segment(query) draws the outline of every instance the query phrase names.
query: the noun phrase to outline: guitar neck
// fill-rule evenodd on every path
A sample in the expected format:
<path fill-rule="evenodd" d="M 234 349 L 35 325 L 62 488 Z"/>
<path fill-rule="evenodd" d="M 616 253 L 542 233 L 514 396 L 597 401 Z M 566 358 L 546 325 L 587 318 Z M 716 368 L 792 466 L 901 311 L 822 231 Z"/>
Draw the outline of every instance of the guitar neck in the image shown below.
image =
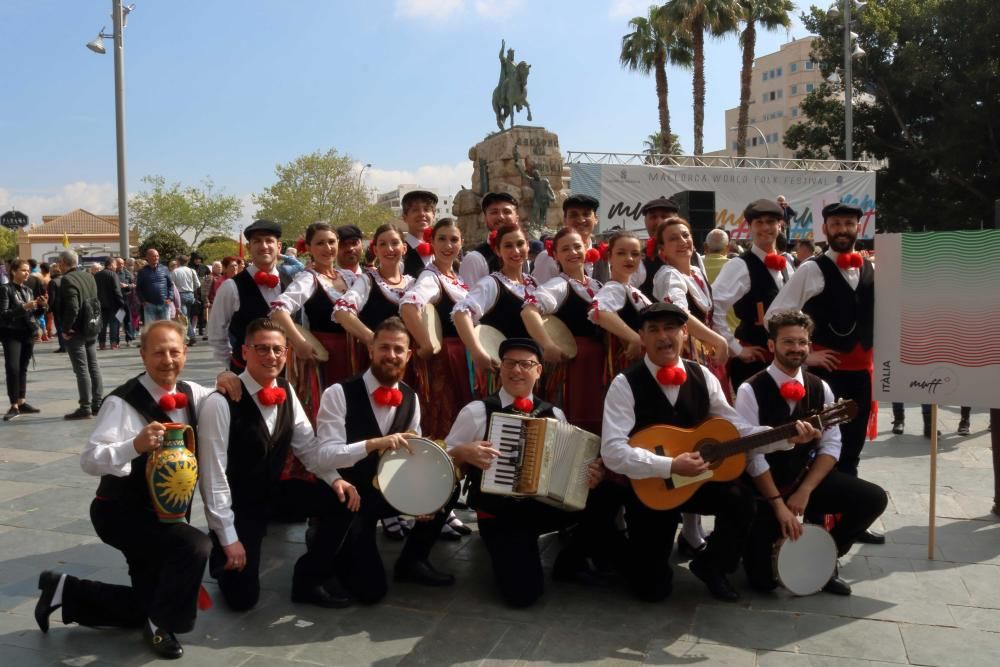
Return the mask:
<path fill-rule="evenodd" d="M 716 461 L 720 460 L 783 440 L 796 435 L 797 431 L 794 422 L 735 440 L 710 445 L 708 453 L 703 447 L 700 451 L 705 459 L 711 461 Z M 815 415 L 802 419 L 815 427 L 822 428 L 821 420 Z"/>

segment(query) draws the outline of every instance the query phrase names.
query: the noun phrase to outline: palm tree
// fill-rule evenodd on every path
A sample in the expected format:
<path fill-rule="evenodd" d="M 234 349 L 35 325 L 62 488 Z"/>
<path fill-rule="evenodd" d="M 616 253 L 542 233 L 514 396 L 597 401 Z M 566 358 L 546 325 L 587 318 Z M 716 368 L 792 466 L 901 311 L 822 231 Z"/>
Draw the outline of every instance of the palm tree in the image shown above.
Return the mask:
<path fill-rule="evenodd" d="M 680 25 L 691 34 L 693 53 L 693 68 L 694 155 L 703 155 L 703 137 L 705 90 L 704 67 L 705 62 L 704 49 L 704 32 L 709 32 L 714 36 L 720 36 L 735 30 L 737 24 L 738 0 L 669 0 L 662 8 L 662 13 L 671 23 Z"/>
<path fill-rule="evenodd" d="M 681 155 L 683 151 L 678 135 L 674 134 L 670 134 L 670 141 L 666 150 L 664 149 L 661 130 L 649 135 L 643 142 L 643 154 L 647 155 L 646 162 L 653 163 L 652 156 L 659 154 L 670 155 Z"/>
<path fill-rule="evenodd" d="M 620 64 L 627 69 L 647 74 L 652 70 L 654 75 L 658 104 L 660 131 L 661 137 L 671 137 L 668 101 L 668 85 L 666 73 L 666 64 L 672 63 L 684 66 L 690 66 L 692 55 L 689 35 L 677 29 L 677 24 L 669 23 L 658 7 L 650 6 L 648 17 L 635 17 L 628 22 L 632 32 L 623 36 L 620 57 Z M 663 144 L 659 149 L 665 154 L 671 154 L 669 145 Z"/>
<path fill-rule="evenodd" d="M 779 27 L 790 27 L 790 13 L 796 8 L 791 0 L 739 0 L 738 19 L 746 25 L 740 34 L 742 54 L 741 84 L 739 112 L 737 126 L 737 156 L 742 157 L 746 154 L 747 131 L 749 123 L 749 108 L 752 72 L 755 55 L 755 47 L 758 25 L 766 30 L 773 30 Z"/>

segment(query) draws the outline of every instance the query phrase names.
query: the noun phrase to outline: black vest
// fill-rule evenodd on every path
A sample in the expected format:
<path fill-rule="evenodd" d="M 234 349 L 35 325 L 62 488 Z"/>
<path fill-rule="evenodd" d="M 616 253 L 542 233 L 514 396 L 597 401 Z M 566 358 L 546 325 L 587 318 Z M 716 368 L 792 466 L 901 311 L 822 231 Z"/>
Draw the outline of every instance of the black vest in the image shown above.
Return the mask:
<path fill-rule="evenodd" d="M 452 319 L 452 312 L 456 304 L 442 285 L 440 289 L 440 296 L 438 302 L 434 306 L 439 318 L 441 325 L 443 338 L 458 338 L 457 330 Z"/>
<path fill-rule="evenodd" d="M 403 395 L 402 402 L 396 409 L 394 418 L 387 433 L 382 433 L 373 411 L 370 398 L 362 375 L 358 375 L 341 383 L 344 392 L 346 408 L 345 419 L 346 443 L 358 442 L 391 434 L 405 432 L 414 417 L 416 402 L 415 394 L 412 388 L 401 381 L 398 386 Z M 339 469 L 340 475 L 359 488 L 370 489 L 378 468 L 379 452 L 373 451 L 349 468 Z"/>
<path fill-rule="evenodd" d="M 661 386 L 648 369 L 644 359 L 623 373 L 631 388 L 635 405 L 635 423 L 629 436 L 649 426 L 660 425 L 668 425 L 683 428 L 694 428 L 703 422 L 709 415 L 710 401 L 707 385 L 700 364 L 682 359 L 687 376 L 686 380 L 680 387 L 676 402 L 673 406 L 662 392 Z"/>
<path fill-rule="evenodd" d="M 873 344 L 874 301 L 874 268 L 866 259 L 860 271 L 860 280 L 856 290 L 852 290 L 835 262 L 829 256 L 823 255 L 814 260 L 822 271 L 825 289 L 804 304 L 803 311 L 815 321 L 815 329 L 812 338 L 813 342 L 839 352 L 850 352 L 859 342 L 864 350 L 871 349 Z"/>
<path fill-rule="evenodd" d="M 237 288 L 240 306 L 232 315 L 228 331 L 232 350 L 232 358 L 236 361 L 236 365 L 241 368 L 245 367 L 245 360 L 242 353 L 242 346 L 245 340 L 246 329 L 250 322 L 259 318 L 268 317 L 271 309 L 270 304 L 266 302 L 249 270 L 244 270 L 232 278 Z M 290 281 L 283 272 L 279 272 L 279 288 L 283 293 Z"/>
<path fill-rule="evenodd" d="M 238 403 L 225 396 L 230 412 L 226 475 L 231 491 L 233 509 L 259 508 L 267 504 L 270 494 L 270 487 L 279 481 L 294 432 L 294 417 L 293 402 L 290 397 L 277 408 L 277 420 L 273 434 L 269 434 L 264 419 L 246 386 Z M 277 384 L 289 394 L 292 390 L 283 378 L 277 378 Z"/>
<path fill-rule="evenodd" d="M 124 478 L 111 475 L 102 475 L 96 495 L 103 499 L 124 502 L 136 507 L 141 507 L 153 511 L 145 475 L 148 454 L 144 453 L 132 459 L 130 474 Z M 147 422 L 169 423 L 171 419 L 152 397 L 148 391 L 139 381 L 139 376 L 128 380 L 109 394 L 124 401 L 137 412 Z M 178 382 L 175 389 L 186 396 L 188 403 L 186 410 L 189 425 L 196 427 L 196 416 L 191 388 L 185 382 Z"/>
<path fill-rule="evenodd" d="M 633 300 L 631 290 L 627 284 L 625 287 L 625 304 L 616 312 L 625 324 L 637 332 L 640 326 L 639 315 L 640 308 L 637 307 L 637 303 Z"/>
<path fill-rule="evenodd" d="M 468 492 L 468 502 L 469 506 L 488 513 L 495 514 L 514 503 L 522 502 L 517 498 L 486 493 L 480 491 L 483 471 L 475 466 L 468 466 L 466 487 Z M 511 403 L 507 408 L 503 408 L 498 394 L 493 394 L 482 399 L 486 414 L 486 427 L 481 437 L 485 438 L 488 434 L 489 425 L 493 414 L 497 412 L 508 414 L 524 414 L 515 412 Z M 556 418 L 552 404 L 542 400 L 536 396 L 530 417 Z"/>
<path fill-rule="evenodd" d="M 473 249 L 482 255 L 486 262 L 488 269 L 488 273 L 492 273 L 500 270 L 501 266 L 501 261 L 499 257 L 488 243 L 483 243 Z"/>
<path fill-rule="evenodd" d="M 592 303 L 584 300 L 571 285 L 567 285 L 568 294 L 566 298 L 554 314 L 563 322 L 574 336 L 600 338 L 604 331 L 591 322 L 587 317 Z"/>
<path fill-rule="evenodd" d="M 496 282 L 498 293 L 497 298 L 492 308 L 480 317 L 480 324 L 491 326 L 502 332 L 506 338 L 530 338 L 521 316 L 521 312 L 524 305 L 524 301 L 505 287 L 503 282 L 495 276 L 490 277 Z"/>
<path fill-rule="evenodd" d="M 653 295 L 653 286 L 654 278 L 659 269 L 663 266 L 663 261 L 657 254 L 652 259 L 644 256 L 642 261 L 646 271 L 645 279 L 639 289 L 650 301 L 655 303 L 657 301 Z"/>
<path fill-rule="evenodd" d="M 389 317 L 398 315 L 400 305 L 391 301 L 386 297 L 377 281 L 370 273 L 366 272 L 362 279 L 370 281 L 370 286 L 368 298 L 363 308 L 358 312 L 358 317 L 369 329 L 373 330 L 383 321 Z"/>
<path fill-rule="evenodd" d="M 786 400 L 780 395 L 780 389 L 772 376 L 765 370 L 757 373 L 747 381 L 753 390 L 758 404 L 758 421 L 760 425 L 775 427 L 780 426 L 801 418 L 810 411 L 822 408 L 824 397 L 823 384 L 819 377 L 803 370 L 803 375 L 806 397 L 798 402 L 793 411 L 789 413 Z M 777 487 L 782 490 L 796 480 L 810 464 L 818 441 L 814 441 L 811 446 L 804 444 L 795 446 L 792 450 L 781 451 L 764 454 Z"/>
<path fill-rule="evenodd" d="M 424 260 L 417 251 L 417 250 L 404 241 L 406 245 L 407 250 L 404 256 L 403 273 L 412 276 L 415 280 L 425 268 Z"/>
<path fill-rule="evenodd" d="M 764 262 L 749 249 L 737 258 L 745 262 L 748 271 L 750 287 L 749 291 L 733 304 L 733 311 L 741 321 L 734 334 L 738 340 L 751 345 L 766 347 L 768 337 L 758 312 L 757 304 L 761 302 L 764 313 L 778 294 L 779 289 Z M 781 272 L 785 282 L 788 281 L 787 268 Z"/>
<path fill-rule="evenodd" d="M 309 330 L 328 333 L 344 333 L 345 329 L 332 319 L 333 305 L 325 289 L 317 276 L 316 281 L 316 288 L 303 307 L 309 322 Z"/>

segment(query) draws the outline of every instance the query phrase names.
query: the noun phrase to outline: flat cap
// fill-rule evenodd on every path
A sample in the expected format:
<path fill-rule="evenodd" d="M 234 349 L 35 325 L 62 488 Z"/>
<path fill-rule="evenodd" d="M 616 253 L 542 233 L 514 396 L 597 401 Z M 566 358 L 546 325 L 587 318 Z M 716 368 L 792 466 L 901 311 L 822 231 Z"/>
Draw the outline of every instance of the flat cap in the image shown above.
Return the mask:
<path fill-rule="evenodd" d="M 597 211 L 599 207 L 599 200 L 591 196 L 583 194 L 575 194 L 568 197 L 563 203 L 562 208 L 564 215 L 569 208 L 582 208 L 594 211 Z"/>
<path fill-rule="evenodd" d="M 355 225 L 349 224 L 337 227 L 336 230 L 338 240 L 342 242 L 342 241 L 358 239 L 363 239 L 363 234 L 360 228 Z"/>
<path fill-rule="evenodd" d="M 781 220 L 783 219 L 784 215 L 783 209 L 774 201 L 767 199 L 759 199 L 748 204 L 743 213 L 743 217 L 748 222 L 760 217 L 771 216 Z"/>
<path fill-rule="evenodd" d="M 483 197 L 481 204 L 482 211 L 485 212 L 490 205 L 497 202 L 504 202 L 512 204 L 516 208 L 519 204 L 517 199 L 511 194 L 504 192 L 488 192 Z"/>
<path fill-rule="evenodd" d="M 272 235 L 278 238 L 281 238 L 281 226 L 276 222 L 264 219 L 256 220 L 244 230 L 244 237 L 249 241 L 254 233 L 264 233 Z"/>
<path fill-rule="evenodd" d="M 513 349 L 522 349 L 534 353 L 540 362 L 542 359 L 542 351 L 539 345 L 532 338 L 509 338 L 500 343 L 499 350 L 499 355 L 502 359 L 507 351 Z"/>
<path fill-rule="evenodd" d="M 680 324 L 686 323 L 689 317 L 687 312 L 674 304 L 661 302 L 657 302 L 650 305 L 638 313 L 640 325 L 652 320 L 657 321 L 663 320 L 670 321 Z"/>
<path fill-rule="evenodd" d="M 669 197 L 659 197 L 661 198 L 654 199 L 644 204 L 640 210 L 640 215 L 645 215 L 650 211 L 656 209 L 663 209 L 676 212 L 679 212 L 679 206 L 673 198 Z"/>
<path fill-rule="evenodd" d="M 822 210 L 822 214 L 824 221 L 831 215 L 844 215 L 853 216 L 859 219 L 863 216 L 863 210 L 857 206 L 843 202 L 837 202 L 826 205 Z"/>

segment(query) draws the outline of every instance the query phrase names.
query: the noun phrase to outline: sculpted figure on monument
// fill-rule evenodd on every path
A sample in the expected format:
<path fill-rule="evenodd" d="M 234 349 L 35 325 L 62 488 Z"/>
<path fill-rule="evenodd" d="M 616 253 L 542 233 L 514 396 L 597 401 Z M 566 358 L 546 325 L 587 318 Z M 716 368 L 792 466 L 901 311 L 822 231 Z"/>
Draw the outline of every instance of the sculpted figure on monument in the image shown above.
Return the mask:
<path fill-rule="evenodd" d="M 506 120 L 510 118 L 510 126 L 514 125 L 513 111 L 521 111 L 524 107 L 527 111 L 527 120 L 532 121 L 531 111 L 527 99 L 527 82 L 530 66 L 525 61 L 515 64 L 513 49 L 507 49 L 505 56 L 506 42 L 502 40 L 499 56 L 500 62 L 500 72 L 498 84 L 492 94 L 492 104 L 496 117 L 498 128 L 503 131 Z"/>
<path fill-rule="evenodd" d="M 530 220 L 541 228 L 545 227 L 548 208 L 556 196 L 548 180 L 542 176 L 537 167 L 533 167 L 529 173 L 519 164 L 519 153 L 516 144 L 513 150 L 514 165 L 521 177 L 527 181 L 533 192 L 533 200 Z"/>

